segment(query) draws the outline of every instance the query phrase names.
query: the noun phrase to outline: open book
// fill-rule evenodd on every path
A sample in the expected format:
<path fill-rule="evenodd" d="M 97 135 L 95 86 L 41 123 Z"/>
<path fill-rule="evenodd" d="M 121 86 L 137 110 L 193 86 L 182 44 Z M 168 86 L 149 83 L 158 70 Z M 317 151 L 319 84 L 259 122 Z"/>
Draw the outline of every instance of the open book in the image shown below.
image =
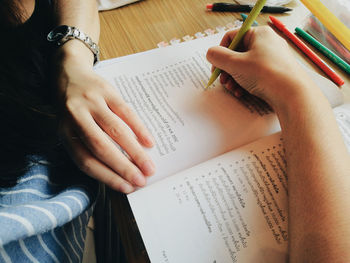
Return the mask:
<path fill-rule="evenodd" d="M 103 62 L 95 71 L 108 80 L 139 115 L 155 138 L 156 146 L 148 151 L 157 166 L 157 173 L 149 179 L 147 186 L 127 196 L 151 261 L 158 262 L 285 262 L 288 238 L 287 219 L 288 182 L 283 147 L 278 120 L 268 105 L 252 96 L 237 99 L 224 90 L 219 84 L 207 91 L 202 90 L 210 75 L 210 66 L 204 57 L 208 48 L 218 44 L 223 34 L 218 34 L 177 45 L 148 51 Z M 320 85 L 333 106 L 342 104 L 342 95 L 333 83 L 314 73 L 310 73 Z M 335 110 L 345 136 L 350 140 L 350 105 L 343 105 Z"/>

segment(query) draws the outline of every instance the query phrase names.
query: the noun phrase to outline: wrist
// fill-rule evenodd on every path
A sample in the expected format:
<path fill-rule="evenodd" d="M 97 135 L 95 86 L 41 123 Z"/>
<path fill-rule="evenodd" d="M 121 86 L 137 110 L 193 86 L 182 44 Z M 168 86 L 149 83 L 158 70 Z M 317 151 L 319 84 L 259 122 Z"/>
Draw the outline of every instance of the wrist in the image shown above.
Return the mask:
<path fill-rule="evenodd" d="M 77 40 L 84 44 L 86 48 L 88 48 L 92 53 L 94 57 L 94 64 L 99 61 L 99 48 L 97 44 L 87 35 L 79 29 L 75 27 L 71 26 L 64 25 L 60 25 L 51 30 L 47 36 L 47 40 L 52 43 L 58 46 L 64 46 L 68 42 L 72 40 Z M 75 47 L 80 47 L 76 43 L 68 45 L 68 47 L 61 48 L 63 51 L 67 50 L 69 55 L 73 54 L 75 55 L 81 53 L 81 51 L 86 49 L 78 49 Z M 71 53 L 76 50 L 79 52 Z M 73 46 L 73 48 L 70 47 Z"/>
<path fill-rule="evenodd" d="M 284 93 L 284 97 L 280 99 L 275 103 L 273 107 L 279 119 L 283 131 L 284 129 L 286 127 L 292 128 L 293 124 L 296 128 L 301 124 L 302 120 L 317 119 L 328 110 L 331 110 L 330 104 L 322 92 L 311 79 L 307 78 L 302 78 L 286 83 L 281 92 Z"/>
<path fill-rule="evenodd" d="M 275 68 L 273 72 L 268 72 L 264 74 L 266 79 L 264 83 L 268 89 L 264 88 L 267 94 L 264 94 L 264 98 L 275 111 L 277 113 L 281 112 L 285 112 L 294 107 L 294 105 L 308 103 L 308 101 L 316 99 L 314 94 L 319 94 L 323 96 L 320 90 L 307 73 L 297 62 L 289 67 Z"/>
<path fill-rule="evenodd" d="M 81 41 L 72 39 L 58 48 L 55 54 L 54 58 L 59 64 L 63 66 L 68 65 L 77 65 L 81 68 L 92 69 L 94 64 L 94 55 Z"/>

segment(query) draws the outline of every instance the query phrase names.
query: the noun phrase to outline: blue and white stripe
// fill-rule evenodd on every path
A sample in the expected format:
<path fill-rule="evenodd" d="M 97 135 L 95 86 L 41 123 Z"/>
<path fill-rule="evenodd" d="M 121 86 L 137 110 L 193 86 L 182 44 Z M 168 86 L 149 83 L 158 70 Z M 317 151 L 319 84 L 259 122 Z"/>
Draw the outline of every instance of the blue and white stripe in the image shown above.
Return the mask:
<path fill-rule="evenodd" d="M 81 262 L 83 253 L 86 233 L 86 227 L 92 212 L 93 204 L 96 198 L 96 184 L 92 183 L 90 179 L 85 176 L 79 179 L 79 185 L 56 184 L 51 181 L 49 176 L 50 174 L 46 162 L 40 162 L 31 166 L 29 171 L 22 177 L 20 178 L 15 186 L 10 188 L 0 188 L 0 263 L 5 262 Z"/>

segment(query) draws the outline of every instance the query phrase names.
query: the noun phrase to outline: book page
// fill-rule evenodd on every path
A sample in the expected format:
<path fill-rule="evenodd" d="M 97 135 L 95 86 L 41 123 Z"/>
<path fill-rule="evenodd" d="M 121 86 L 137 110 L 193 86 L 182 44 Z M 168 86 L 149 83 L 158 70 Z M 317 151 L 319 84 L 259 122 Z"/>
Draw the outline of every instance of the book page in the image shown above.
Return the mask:
<path fill-rule="evenodd" d="M 204 262 L 248 262 L 286 262 L 288 237 L 287 184 L 286 166 L 282 141 L 279 134 L 275 134 L 238 149 L 225 154 L 168 178 L 128 195 L 131 206 L 146 247 L 151 262 L 183 263 Z"/>
<path fill-rule="evenodd" d="M 280 130 L 277 118 L 266 104 L 252 96 L 236 99 L 224 90 L 218 81 L 214 84 L 214 88 L 207 91 L 203 89 L 209 78 L 211 65 L 207 62 L 205 56 L 208 48 L 219 44 L 224 33 L 222 33 L 164 48 L 160 48 L 102 62 L 95 71 L 109 81 L 123 98 L 137 113 L 155 138 L 156 144 L 154 148 L 147 151 L 156 164 L 157 173 L 148 180 L 148 184 L 207 160 L 233 149 Z M 332 82 L 309 69 L 309 74 L 322 89 L 332 106 L 342 104 L 342 96 L 340 91 Z"/>
<path fill-rule="evenodd" d="M 169 47 L 153 50 L 114 60 L 96 69 L 99 74 L 109 81 L 123 98 L 137 113 L 153 135 L 156 142 L 155 147 L 148 151 L 156 166 L 156 175 L 151 177 L 149 183 L 190 167 L 264 136 L 280 130 L 278 120 L 267 104 L 251 96 L 238 100 L 217 84 L 215 88 L 205 91 L 203 87 L 209 79 L 211 66 L 207 61 L 205 57 L 208 48 L 219 43 L 221 36 L 212 36 Z"/>

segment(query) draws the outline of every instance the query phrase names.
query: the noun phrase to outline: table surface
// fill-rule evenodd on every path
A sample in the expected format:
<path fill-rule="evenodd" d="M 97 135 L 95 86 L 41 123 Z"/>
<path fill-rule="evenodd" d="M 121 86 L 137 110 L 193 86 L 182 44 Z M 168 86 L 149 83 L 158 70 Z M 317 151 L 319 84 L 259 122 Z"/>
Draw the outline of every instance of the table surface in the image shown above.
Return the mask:
<path fill-rule="evenodd" d="M 157 43 L 164 41 L 168 42 L 174 38 L 180 39 L 186 35 L 193 35 L 198 32 L 202 32 L 209 28 L 215 29 L 218 26 L 222 26 L 241 18 L 239 13 L 231 13 L 209 12 L 204 9 L 209 0 L 145 0 L 121 8 L 109 11 L 100 12 L 101 32 L 100 42 L 101 54 L 101 59 L 107 59 L 127 55 L 151 49 L 157 48 Z M 125 195 L 113 193 L 113 206 L 114 216 L 119 229 L 127 257 L 130 262 L 149 262 L 142 240 L 139 233 L 129 205 Z M 301 26 L 305 20 L 309 12 L 299 1 L 294 0 L 287 6 L 294 9 L 290 14 L 275 15 L 286 24 L 288 28 L 292 30 L 297 26 Z M 320 55 L 345 80 L 345 84 L 342 88 L 346 101 L 350 101 L 350 76 L 338 69 L 332 62 Z M 296 48 L 291 44 L 296 55 L 313 69 L 322 75 L 325 75 L 314 65 Z M 261 25 L 266 25 L 268 20 L 268 14 L 262 14 L 257 18 L 257 22 Z"/>

